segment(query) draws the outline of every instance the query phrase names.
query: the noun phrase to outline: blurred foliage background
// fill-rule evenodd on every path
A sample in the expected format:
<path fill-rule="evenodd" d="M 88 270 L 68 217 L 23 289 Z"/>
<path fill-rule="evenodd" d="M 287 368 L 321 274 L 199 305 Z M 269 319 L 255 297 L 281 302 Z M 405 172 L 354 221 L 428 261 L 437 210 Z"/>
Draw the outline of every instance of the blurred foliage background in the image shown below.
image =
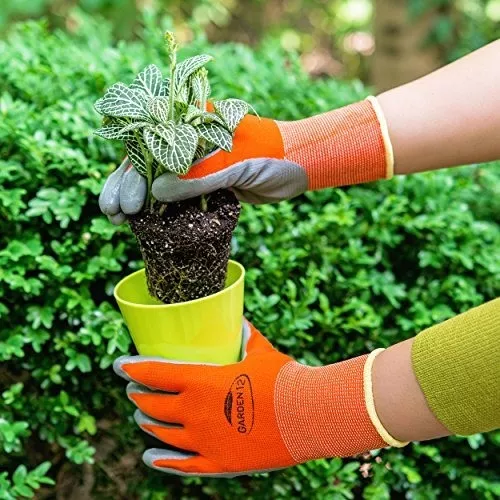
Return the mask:
<path fill-rule="evenodd" d="M 5 31 L 11 22 L 45 16 L 52 27 L 75 28 L 71 12 L 77 7 L 92 14 L 99 14 L 112 23 L 115 38 L 129 40 L 137 37 L 142 13 L 150 9 L 160 10 L 174 19 L 177 31 L 185 42 L 193 38 L 193 26 L 202 27 L 211 42 L 236 41 L 254 45 L 269 37 L 278 38 L 283 49 L 298 51 L 306 71 L 314 76 L 332 76 L 350 79 L 359 78 L 381 90 L 409 81 L 475 49 L 498 37 L 500 22 L 500 0 L 459 0 L 451 2 L 444 0 L 79 0 L 3 0 L 0 9 L 0 33 Z"/>

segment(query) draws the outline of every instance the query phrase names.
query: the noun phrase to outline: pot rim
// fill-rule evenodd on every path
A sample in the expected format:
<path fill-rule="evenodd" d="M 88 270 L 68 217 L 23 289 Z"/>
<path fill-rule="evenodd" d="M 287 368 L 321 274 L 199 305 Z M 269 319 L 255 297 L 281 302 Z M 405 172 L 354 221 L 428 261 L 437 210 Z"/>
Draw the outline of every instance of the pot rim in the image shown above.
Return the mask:
<path fill-rule="evenodd" d="M 115 286 L 113 290 L 113 295 L 116 301 L 119 303 L 125 304 L 130 307 L 150 309 L 161 308 L 173 308 L 193 305 L 199 303 L 216 298 L 223 294 L 228 292 L 239 285 L 244 280 L 245 274 L 245 268 L 238 262 L 230 259 L 228 262 L 228 266 L 233 265 L 237 267 L 240 271 L 240 275 L 236 281 L 230 285 L 215 293 L 204 297 L 183 302 L 171 304 L 140 304 L 135 302 L 131 302 L 121 298 L 117 292 L 125 283 L 136 275 L 145 273 L 145 267 L 128 275 L 120 280 Z"/>

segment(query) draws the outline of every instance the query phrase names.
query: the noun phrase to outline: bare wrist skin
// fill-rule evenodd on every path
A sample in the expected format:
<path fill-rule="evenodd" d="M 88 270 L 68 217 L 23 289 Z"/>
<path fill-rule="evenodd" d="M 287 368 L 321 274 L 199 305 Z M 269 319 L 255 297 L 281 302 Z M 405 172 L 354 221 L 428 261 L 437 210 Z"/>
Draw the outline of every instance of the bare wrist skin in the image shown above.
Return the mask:
<path fill-rule="evenodd" d="M 494 63 L 500 59 L 500 41 L 496 41 L 478 50 L 459 60 L 415 81 L 383 93 L 377 97 L 386 119 L 395 159 L 395 174 L 407 174 L 447 167 L 492 161 L 500 158 L 500 94 L 497 83 L 500 78 L 500 65 Z"/>
<path fill-rule="evenodd" d="M 434 416 L 429 407 L 413 371 L 411 357 L 411 348 L 414 340 L 413 338 L 392 346 L 384 351 L 375 358 L 373 369 L 373 390 L 376 412 L 385 429 L 396 439 L 402 441 L 419 441 L 448 436 L 452 434 Z"/>

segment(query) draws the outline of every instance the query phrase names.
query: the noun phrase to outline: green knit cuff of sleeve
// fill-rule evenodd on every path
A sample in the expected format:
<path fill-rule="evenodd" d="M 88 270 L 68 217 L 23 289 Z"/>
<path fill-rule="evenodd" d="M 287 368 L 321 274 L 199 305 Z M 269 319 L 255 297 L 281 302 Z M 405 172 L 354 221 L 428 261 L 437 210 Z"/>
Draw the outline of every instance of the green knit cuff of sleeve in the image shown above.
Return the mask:
<path fill-rule="evenodd" d="M 455 434 L 466 435 L 492 430 L 500 427 L 500 298 L 498 298 L 421 332 L 415 339 L 412 349 L 412 359 L 413 369 L 430 408 L 438 420 L 449 430 Z"/>

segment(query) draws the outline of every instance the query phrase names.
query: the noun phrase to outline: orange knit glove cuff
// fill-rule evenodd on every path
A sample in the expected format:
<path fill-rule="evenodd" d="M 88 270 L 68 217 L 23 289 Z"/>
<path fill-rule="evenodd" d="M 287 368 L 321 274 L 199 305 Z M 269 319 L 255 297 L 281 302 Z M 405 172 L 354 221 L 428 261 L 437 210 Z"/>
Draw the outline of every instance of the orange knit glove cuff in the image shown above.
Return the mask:
<path fill-rule="evenodd" d="M 375 97 L 369 97 L 368 99 L 354 104 L 303 120 L 288 122 L 276 122 L 283 138 L 284 158 L 299 164 L 307 171 L 310 190 L 363 183 L 393 176 L 393 153 L 384 116 Z"/>

